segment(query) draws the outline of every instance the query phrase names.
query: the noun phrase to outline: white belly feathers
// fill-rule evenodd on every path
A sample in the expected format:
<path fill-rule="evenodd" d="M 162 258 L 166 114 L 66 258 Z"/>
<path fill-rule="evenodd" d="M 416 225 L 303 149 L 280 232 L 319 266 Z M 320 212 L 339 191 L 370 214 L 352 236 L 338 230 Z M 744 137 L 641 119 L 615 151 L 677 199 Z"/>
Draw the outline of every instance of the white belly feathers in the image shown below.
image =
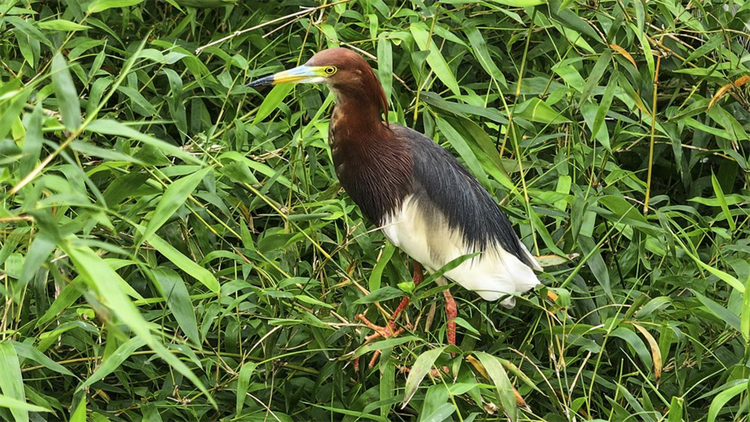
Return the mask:
<path fill-rule="evenodd" d="M 421 264 L 431 273 L 436 271 L 454 259 L 477 251 L 471 250 L 458 230 L 450 228 L 444 216 L 439 212 L 424 212 L 411 194 L 402 202 L 401 209 L 388 218 L 382 228 L 385 235 L 391 242 Z M 495 301 L 504 296 L 526 292 L 540 283 L 532 269 L 498 244 L 491 244 L 477 256 L 464 262 L 454 269 L 445 273 L 446 277 L 456 282 L 466 289 L 474 291 L 487 301 Z M 505 307 L 512 307 L 516 301 L 511 295 L 501 302 Z M 523 251 L 528 254 L 536 269 L 542 270 L 533 257 L 524 246 Z"/>

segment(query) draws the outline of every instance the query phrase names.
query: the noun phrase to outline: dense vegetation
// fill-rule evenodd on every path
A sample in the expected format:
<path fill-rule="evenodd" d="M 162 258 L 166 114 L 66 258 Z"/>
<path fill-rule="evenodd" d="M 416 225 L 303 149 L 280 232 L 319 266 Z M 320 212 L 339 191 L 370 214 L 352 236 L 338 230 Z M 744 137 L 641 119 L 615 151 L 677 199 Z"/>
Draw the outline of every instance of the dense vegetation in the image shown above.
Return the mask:
<path fill-rule="evenodd" d="M 750 328 L 749 148 L 750 116 L 750 1 L 640 1 L 515 0 L 410 2 L 383 0 L 260 2 L 221 0 L 59 0 L 0 0 L 0 373 L 0 420 L 252 420 L 256 421 L 353 420 L 605 420 L 682 421 L 747 420 Z M 342 44 L 364 53 L 382 81 L 391 104 L 390 118 L 424 132 L 458 156 L 494 195 L 532 251 L 546 267 L 542 282 L 560 296 L 553 305 L 541 290 L 526 294 L 511 311 L 456 286 L 451 288 L 459 303 L 459 348 L 447 348 L 441 288 L 429 281 L 414 290 L 406 257 L 371 227 L 337 183 L 326 142 L 332 98 L 321 86 L 246 88 L 251 79 L 305 62 L 315 51 Z M 403 293 L 414 298 L 407 320 L 415 327 L 398 337 L 360 347 L 370 330 L 353 318 L 359 312 L 382 324 Z M 512 384 L 528 405 L 515 406 Z M 376 347 L 383 350 L 372 369 L 367 366 Z M 441 377 L 429 370 L 446 366 L 450 373 Z"/>

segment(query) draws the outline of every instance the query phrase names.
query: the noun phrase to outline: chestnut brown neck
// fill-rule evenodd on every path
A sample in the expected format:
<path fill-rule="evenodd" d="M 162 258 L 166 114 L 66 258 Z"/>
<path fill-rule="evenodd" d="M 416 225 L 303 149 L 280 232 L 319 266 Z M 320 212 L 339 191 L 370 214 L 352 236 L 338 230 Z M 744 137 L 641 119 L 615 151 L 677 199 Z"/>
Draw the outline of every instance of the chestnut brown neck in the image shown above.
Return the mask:
<path fill-rule="evenodd" d="M 357 204 L 367 218 L 377 224 L 383 224 L 386 217 L 394 212 L 411 189 L 411 173 L 412 161 L 405 144 L 395 137 L 387 122 L 382 121 L 381 114 L 386 112 L 384 95 L 381 87 L 368 65 L 368 70 L 372 76 L 371 83 L 348 84 L 339 86 L 332 85 L 337 101 L 330 123 L 329 138 L 336 172 L 343 187 Z"/>

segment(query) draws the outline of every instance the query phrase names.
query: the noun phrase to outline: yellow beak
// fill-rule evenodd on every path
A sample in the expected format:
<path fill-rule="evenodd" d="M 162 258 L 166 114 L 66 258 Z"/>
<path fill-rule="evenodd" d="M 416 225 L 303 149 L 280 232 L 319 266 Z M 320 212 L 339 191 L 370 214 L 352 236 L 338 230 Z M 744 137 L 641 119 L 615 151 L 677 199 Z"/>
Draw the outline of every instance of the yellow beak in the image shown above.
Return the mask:
<path fill-rule="evenodd" d="M 326 75 L 324 69 L 326 67 L 310 66 L 303 65 L 298 67 L 284 71 L 252 81 L 247 86 L 252 87 L 268 85 L 275 85 L 285 83 L 321 83 L 325 81 Z"/>

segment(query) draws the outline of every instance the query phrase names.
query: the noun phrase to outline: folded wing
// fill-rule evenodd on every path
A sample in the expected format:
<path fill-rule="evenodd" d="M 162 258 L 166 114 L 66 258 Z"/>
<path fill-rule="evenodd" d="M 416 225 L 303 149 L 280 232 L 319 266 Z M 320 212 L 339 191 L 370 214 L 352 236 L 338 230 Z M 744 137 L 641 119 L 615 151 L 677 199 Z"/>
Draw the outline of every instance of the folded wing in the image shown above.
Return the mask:
<path fill-rule="evenodd" d="M 385 221 L 383 231 L 392 242 L 431 271 L 436 271 L 452 260 L 464 255 L 479 252 L 478 256 L 468 260 L 445 274 L 446 277 L 477 293 L 485 300 L 494 301 L 510 294 L 525 292 L 540 283 L 533 270 L 541 271 L 541 267 L 518 238 L 509 221 L 490 195 L 471 173 L 448 152 L 424 135 L 399 125 L 391 124 L 392 129 L 399 132 L 402 139 L 407 139 L 412 157 L 414 178 L 411 192 Z M 505 306 L 513 306 L 513 297 L 503 300 Z"/>

